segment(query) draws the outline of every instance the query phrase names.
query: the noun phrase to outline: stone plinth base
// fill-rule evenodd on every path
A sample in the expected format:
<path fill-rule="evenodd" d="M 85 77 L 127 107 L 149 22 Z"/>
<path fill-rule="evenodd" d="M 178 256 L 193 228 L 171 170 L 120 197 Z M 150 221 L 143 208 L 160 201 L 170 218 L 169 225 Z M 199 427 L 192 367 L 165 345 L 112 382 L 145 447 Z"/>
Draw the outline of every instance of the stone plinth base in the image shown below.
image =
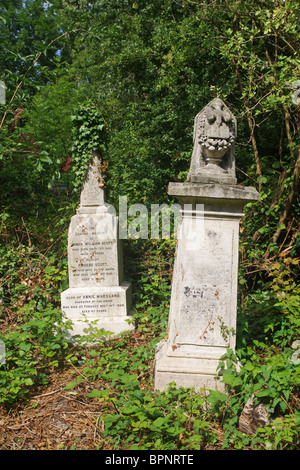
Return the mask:
<path fill-rule="evenodd" d="M 100 319 L 96 317 L 85 320 L 73 320 L 72 330 L 68 330 L 67 336 L 71 338 L 79 335 L 80 336 L 90 335 L 93 333 L 93 329 L 98 331 L 102 329 L 111 334 L 105 334 L 105 339 L 110 339 L 119 335 L 125 332 L 134 330 L 134 324 L 129 322 L 133 322 L 132 317 L 133 316 L 129 315 L 120 319 L 108 317 L 107 319 Z"/>
<path fill-rule="evenodd" d="M 217 390 L 223 392 L 226 386 L 221 381 L 221 372 L 218 368 L 220 358 L 227 350 L 220 347 L 221 351 L 205 351 L 205 348 L 192 351 L 184 353 L 180 351 L 172 350 L 167 342 L 163 341 L 158 346 L 156 353 L 154 373 L 155 373 L 155 389 L 162 391 L 166 389 L 171 382 L 175 382 L 176 386 L 185 388 L 194 387 L 196 391 L 207 390 Z"/>
<path fill-rule="evenodd" d="M 120 286 L 102 287 L 94 287 L 70 288 L 61 293 L 61 308 L 64 313 L 67 320 L 71 320 L 73 324 L 72 331 L 69 332 L 70 336 L 83 335 L 89 333 L 90 328 L 104 329 L 113 333 L 113 335 L 117 335 L 124 331 L 129 331 L 135 329 L 130 311 L 131 303 L 131 283 L 124 281 Z"/>

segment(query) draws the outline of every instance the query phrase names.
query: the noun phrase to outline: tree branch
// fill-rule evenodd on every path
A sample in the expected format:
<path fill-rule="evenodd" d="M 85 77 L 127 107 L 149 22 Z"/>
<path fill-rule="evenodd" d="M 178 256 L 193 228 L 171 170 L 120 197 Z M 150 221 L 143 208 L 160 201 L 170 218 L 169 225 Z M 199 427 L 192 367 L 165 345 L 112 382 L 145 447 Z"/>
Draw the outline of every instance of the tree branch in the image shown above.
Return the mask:
<path fill-rule="evenodd" d="M 40 51 L 36 56 L 34 60 L 31 65 L 27 69 L 19 83 L 18 83 L 14 92 L 9 102 L 9 106 L 12 103 L 16 96 L 19 90 L 22 85 L 24 80 L 28 74 L 29 72 L 35 65 L 38 61 L 43 52 L 44 51 Z M 50 41 L 46 48 L 50 47 L 52 44 L 58 40 L 63 37 L 66 37 L 70 32 L 65 32 L 59 36 L 54 39 Z M 3 125 L 5 121 L 6 116 L 8 112 L 6 109 L 2 118 L 0 125 L 0 130 Z M 71 32 L 75 32 L 79 30 L 73 30 Z"/>

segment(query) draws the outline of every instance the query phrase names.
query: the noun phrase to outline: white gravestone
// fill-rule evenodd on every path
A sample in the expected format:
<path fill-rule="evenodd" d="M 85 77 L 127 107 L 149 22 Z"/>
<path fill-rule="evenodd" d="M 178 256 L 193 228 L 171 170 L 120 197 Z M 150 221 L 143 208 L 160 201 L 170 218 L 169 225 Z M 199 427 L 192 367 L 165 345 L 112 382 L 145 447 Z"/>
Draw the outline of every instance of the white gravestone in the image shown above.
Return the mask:
<path fill-rule="evenodd" d="M 217 370 L 220 359 L 228 347 L 235 349 L 239 239 L 239 225 L 245 203 L 259 199 L 259 195 L 254 188 L 237 185 L 235 177 L 234 150 L 234 141 L 236 133 L 236 120 L 221 100 L 215 99 L 195 117 L 194 149 L 187 183 L 169 183 L 168 194 L 177 198 L 182 208 L 182 216 L 178 237 L 173 275 L 168 335 L 157 347 L 155 362 L 155 389 L 164 390 L 170 382 L 174 382 L 179 386 L 221 390 L 225 387 L 217 377 Z"/>
<path fill-rule="evenodd" d="M 105 203 L 105 195 L 101 172 L 101 162 L 96 153 L 86 175 L 81 194 L 80 205 L 70 222 L 68 237 L 68 254 L 69 288 L 61 294 L 61 308 L 67 318 L 72 320 L 73 325 L 72 336 L 85 334 L 89 327 L 102 328 L 115 334 L 134 328 L 130 313 L 131 301 L 131 284 L 123 279 L 123 267 L 122 246 L 118 234 L 118 219 L 112 207 Z"/>

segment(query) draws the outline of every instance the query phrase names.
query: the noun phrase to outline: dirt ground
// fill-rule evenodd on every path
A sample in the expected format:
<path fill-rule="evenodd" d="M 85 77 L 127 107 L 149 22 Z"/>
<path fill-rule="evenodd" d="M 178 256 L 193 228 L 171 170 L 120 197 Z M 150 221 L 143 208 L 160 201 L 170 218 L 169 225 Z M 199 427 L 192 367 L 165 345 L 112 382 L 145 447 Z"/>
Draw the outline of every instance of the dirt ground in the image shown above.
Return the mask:
<path fill-rule="evenodd" d="M 0 407 L 0 450 L 90 450 L 99 449 L 104 442 L 101 436 L 101 417 L 104 405 L 107 412 L 107 406 L 95 399 L 86 397 L 86 394 L 99 387 L 99 384 L 81 384 L 73 390 L 65 390 L 66 384 L 73 380 L 72 369 L 62 372 L 51 373 L 51 383 L 47 386 L 42 388 L 40 392 L 31 397 L 25 405 L 17 407 L 14 411 L 8 411 Z"/>

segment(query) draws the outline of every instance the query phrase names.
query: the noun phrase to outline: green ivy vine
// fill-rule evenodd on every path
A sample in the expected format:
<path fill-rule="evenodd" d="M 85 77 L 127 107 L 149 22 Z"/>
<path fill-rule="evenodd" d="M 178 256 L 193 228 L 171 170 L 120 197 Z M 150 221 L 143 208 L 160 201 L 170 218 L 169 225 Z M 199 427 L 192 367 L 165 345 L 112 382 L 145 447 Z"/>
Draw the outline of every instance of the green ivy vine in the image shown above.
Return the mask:
<path fill-rule="evenodd" d="M 73 136 L 72 159 L 72 165 L 74 176 L 74 191 L 80 191 L 86 171 L 93 157 L 94 152 L 98 152 L 103 159 L 106 151 L 106 132 L 104 119 L 94 106 L 81 106 L 78 110 L 72 117 L 73 126 L 72 130 Z"/>

